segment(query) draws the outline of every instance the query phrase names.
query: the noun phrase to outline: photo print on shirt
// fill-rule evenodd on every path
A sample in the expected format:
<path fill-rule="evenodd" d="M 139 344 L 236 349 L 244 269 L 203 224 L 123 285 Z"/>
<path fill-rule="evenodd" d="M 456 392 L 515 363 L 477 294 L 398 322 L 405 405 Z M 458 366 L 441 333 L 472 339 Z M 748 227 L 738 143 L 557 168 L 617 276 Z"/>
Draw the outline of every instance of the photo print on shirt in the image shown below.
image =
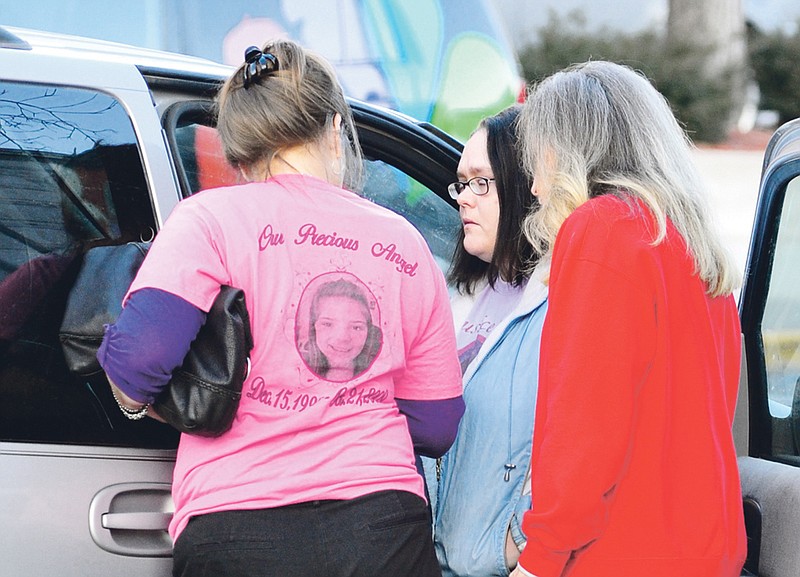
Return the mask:
<path fill-rule="evenodd" d="M 299 303 L 295 320 L 295 342 L 298 352 L 308 369 L 319 378 L 334 382 L 346 382 L 358 377 L 370 368 L 381 350 L 383 337 L 380 327 L 380 312 L 376 298 L 362 281 L 350 273 L 334 272 L 322 274 L 311 280 L 304 289 Z"/>

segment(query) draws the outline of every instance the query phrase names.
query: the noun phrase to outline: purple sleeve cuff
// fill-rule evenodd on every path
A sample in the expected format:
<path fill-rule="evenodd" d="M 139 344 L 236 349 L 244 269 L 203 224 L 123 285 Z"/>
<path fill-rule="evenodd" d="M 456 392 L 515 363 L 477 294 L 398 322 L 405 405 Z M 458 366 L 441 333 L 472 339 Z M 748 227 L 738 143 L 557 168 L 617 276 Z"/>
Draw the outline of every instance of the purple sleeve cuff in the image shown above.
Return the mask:
<path fill-rule="evenodd" d="M 206 313 L 180 297 L 159 289 L 143 288 L 131 294 L 116 323 L 107 326 L 104 338 L 97 354 L 97 358 L 111 381 L 131 399 L 140 403 L 152 403 L 170 380 L 172 371 L 181 364 L 206 317 Z"/>
<path fill-rule="evenodd" d="M 465 405 L 462 396 L 449 399 L 437 400 L 412 400 L 396 399 L 398 408 L 406 417 L 415 452 L 421 455 L 432 458 L 439 458 L 449 449 L 455 439 L 460 421 L 465 409 Z"/>

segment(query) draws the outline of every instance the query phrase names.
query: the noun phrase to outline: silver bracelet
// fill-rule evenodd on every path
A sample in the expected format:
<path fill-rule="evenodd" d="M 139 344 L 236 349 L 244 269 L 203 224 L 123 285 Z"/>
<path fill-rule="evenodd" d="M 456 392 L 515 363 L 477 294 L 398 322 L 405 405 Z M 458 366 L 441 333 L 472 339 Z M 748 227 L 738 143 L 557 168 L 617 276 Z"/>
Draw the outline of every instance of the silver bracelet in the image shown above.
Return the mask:
<path fill-rule="evenodd" d="M 113 397 L 124 416 L 130 420 L 140 420 L 146 416 L 149 408 L 149 404 L 145 404 L 138 409 L 132 409 L 124 405 L 119 399 L 113 386 L 111 388 Z"/>

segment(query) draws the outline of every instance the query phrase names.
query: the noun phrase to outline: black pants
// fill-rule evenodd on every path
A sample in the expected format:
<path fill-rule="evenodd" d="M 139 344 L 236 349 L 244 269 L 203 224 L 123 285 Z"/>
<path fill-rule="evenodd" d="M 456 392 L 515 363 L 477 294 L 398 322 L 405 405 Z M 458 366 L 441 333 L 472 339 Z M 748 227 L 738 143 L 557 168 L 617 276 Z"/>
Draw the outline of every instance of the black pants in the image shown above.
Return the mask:
<path fill-rule="evenodd" d="M 222 512 L 209 514 L 193 518 L 177 539 L 174 549 L 173 577 L 294 577 L 324 576 L 329 577 L 442 577 L 433 547 L 428 509 L 423 499 L 413 494 L 400 491 L 384 491 L 351 500 L 316 501 L 272 509 Z"/>

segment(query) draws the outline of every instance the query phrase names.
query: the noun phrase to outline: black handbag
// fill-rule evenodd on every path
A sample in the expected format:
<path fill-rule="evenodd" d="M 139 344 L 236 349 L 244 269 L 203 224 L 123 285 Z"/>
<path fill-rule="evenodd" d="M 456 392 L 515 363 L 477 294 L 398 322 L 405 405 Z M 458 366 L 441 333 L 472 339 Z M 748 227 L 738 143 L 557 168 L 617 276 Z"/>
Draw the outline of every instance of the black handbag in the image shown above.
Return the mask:
<path fill-rule="evenodd" d="M 240 401 L 242 385 L 248 374 L 250 365 L 249 355 L 253 346 L 250 324 L 243 289 L 223 286 L 182 364 L 173 373 L 170 381 L 152 406 L 153 410 L 168 423 L 182 432 L 202 436 L 219 436 L 230 428 Z M 67 366 L 77 375 L 89 376 L 103 372 L 95 355 L 103 339 L 104 325 L 114 323 L 121 310 L 121 303 L 142 262 L 149 247 L 148 243 L 129 243 L 124 245 L 94 247 L 86 252 L 75 283 L 69 294 L 59 336 Z"/>

